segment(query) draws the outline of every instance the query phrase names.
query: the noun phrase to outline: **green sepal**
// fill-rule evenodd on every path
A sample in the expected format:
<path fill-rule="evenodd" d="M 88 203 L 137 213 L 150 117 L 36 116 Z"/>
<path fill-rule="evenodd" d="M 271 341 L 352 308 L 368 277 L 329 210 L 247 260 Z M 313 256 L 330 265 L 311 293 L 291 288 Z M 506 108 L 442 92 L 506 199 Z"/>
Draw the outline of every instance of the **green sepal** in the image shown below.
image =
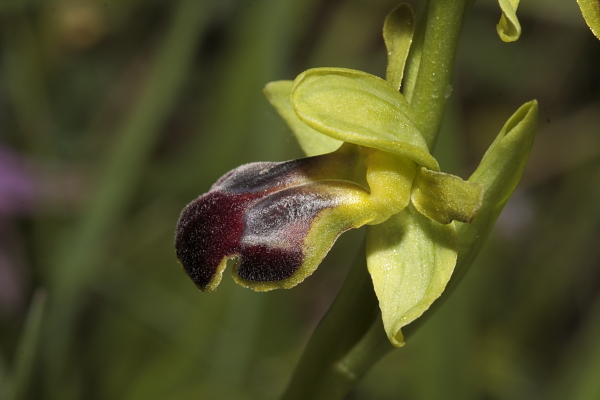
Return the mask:
<path fill-rule="evenodd" d="M 496 26 L 497 32 L 503 42 L 512 42 L 519 39 L 521 32 L 521 27 L 518 19 L 516 13 L 519 4 L 519 0 L 498 0 L 500 7 L 502 11 L 502 15 L 499 22 Z"/>
<path fill-rule="evenodd" d="M 452 274 L 457 258 L 457 232 L 454 224 L 442 225 L 422 215 L 410 204 L 406 209 L 379 225 L 369 226 L 367 230 L 367 264 L 381 309 L 384 328 L 391 343 L 398 347 L 405 345 L 401 328 L 420 317 L 443 292 Z"/>
<path fill-rule="evenodd" d="M 452 222 L 453 220 L 470 223 L 481 205 L 483 197 L 483 188 L 481 184 L 474 183 L 465 181 L 458 177 L 453 175 L 439 172 L 430 171 L 421 167 L 413 183 L 411 194 L 411 200 L 416 209 L 424 215 L 440 223 L 445 224 Z"/>
<path fill-rule="evenodd" d="M 297 115 L 293 109 L 290 98 L 293 81 L 275 81 L 266 85 L 263 91 L 270 104 L 274 107 L 290 128 L 294 134 L 303 152 L 309 157 L 333 152 L 341 146 L 342 142 L 333 138 L 322 134 L 314 130 L 298 119 Z"/>
<path fill-rule="evenodd" d="M 600 2 L 597 0 L 577 0 L 577 4 L 578 3 L 583 16 L 587 24 L 595 36 L 600 40 Z"/>
<path fill-rule="evenodd" d="M 386 74 L 386 79 L 397 91 L 401 87 L 402 80 L 405 66 L 412 41 L 415 23 L 415 17 L 412 9 L 410 5 L 406 3 L 402 3 L 389 13 L 385 20 L 383 30 L 383 35 L 388 55 L 388 60 Z"/>
<path fill-rule="evenodd" d="M 414 118 L 410 106 L 401 94 L 386 81 L 373 75 L 354 70 L 338 68 L 319 68 L 306 71 L 299 75 L 293 83 L 291 100 L 295 111 L 301 121 L 318 131 L 339 140 L 385 151 L 404 156 L 429 169 L 439 171 L 439 164 L 429 153 L 427 145 L 420 132 L 413 122 Z"/>
<path fill-rule="evenodd" d="M 460 264 L 469 265 L 469 261 L 474 257 L 485 240 L 500 213 L 516 187 L 522 175 L 533 144 L 538 117 L 538 102 L 534 100 L 523 105 L 509 118 L 492 144 L 484 155 L 478 167 L 467 181 L 482 184 L 484 191 L 483 203 L 471 224 L 457 224 L 459 235 L 459 248 Z"/>

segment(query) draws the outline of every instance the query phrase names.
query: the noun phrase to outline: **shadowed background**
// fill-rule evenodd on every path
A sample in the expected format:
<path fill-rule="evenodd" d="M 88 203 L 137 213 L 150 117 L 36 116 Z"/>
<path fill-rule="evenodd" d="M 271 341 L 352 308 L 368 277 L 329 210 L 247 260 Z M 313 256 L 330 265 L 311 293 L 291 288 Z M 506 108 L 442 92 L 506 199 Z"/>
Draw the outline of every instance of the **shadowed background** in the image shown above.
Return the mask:
<path fill-rule="evenodd" d="M 385 73 L 386 54 L 381 35 L 383 20 L 397 2 L 358 0 L 123 0 L 87 1 L 0 0 L 0 398 L 14 399 L 274 399 L 282 391 L 311 332 L 335 296 L 364 236 L 361 230 L 344 234 L 314 275 L 294 289 L 259 294 L 235 285 L 227 271 L 216 293 L 200 293 L 176 262 L 173 246 L 174 227 L 181 209 L 230 169 L 251 161 L 281 161 L 302 156 L 293 136 L 260 92 L 268 81 L 293 78 L 308 67 L 353 67 L 381 76 Z M 436 154 L 443 170 L 467 178 L 507 118 L 522 104 L 536 97 L 540 105 L 539 131 L 523 181 L 506 207 L 472 270 L 452 297 L 403 348 L 390 353 L 366 377 L 347 399 L 599 399 L 600 387 L 600 203 L 600 43 L 589 31 L 574 0 L 529 0 L 518 8 L 523 34 L 517 43 L 502 43 L 494 30 L 501 13 L 495 0 L 479 0 L 470 13 L 460 41 L 454 81 Z"/>

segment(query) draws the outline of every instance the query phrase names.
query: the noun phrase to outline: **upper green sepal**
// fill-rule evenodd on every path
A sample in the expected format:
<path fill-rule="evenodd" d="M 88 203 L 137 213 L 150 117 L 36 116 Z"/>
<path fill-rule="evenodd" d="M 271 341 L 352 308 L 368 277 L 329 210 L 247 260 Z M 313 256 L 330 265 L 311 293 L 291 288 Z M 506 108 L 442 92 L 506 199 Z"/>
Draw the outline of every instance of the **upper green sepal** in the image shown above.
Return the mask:
<path fill-rule="evenodd" d="M 583 16 L 587 24 L 590 28 L 596 37 L 600 39 L 600 1 L 596 0 L 577 0 Z"/>
<path fill-rule="evenodd" d="M 301 148 L 308 157 L 329 153 L 336 150 L 342 145 L 341 141 L 322 134 L 309 127 L 298 118 L 292 106 L 290 98 L 293 81 L 287 81 L 286 80 L 272 82 L 266 85 L 263 91 L 269 101 L 292 130 Z"/>
<path fill-rule="evenodd" d="M 513 42 L 519 39 L 521 32 L 521 27 L 518 19 L 516 13 L 519 4 L 519 0 L 498 0 L 502 13 L 500 20 L 496 27 L 499 37 L 505 42 Z"/>
<path fill-rule="evenodd" d="M 339 140 L 385 151 L 404 156 L 429 169 L 439 171 L 439 165 L 429 152 L 426 142 L 413 122 L 414 118 L 410 106 L 403 96 L 386 81 L 373 75 L 354 70 L 338 68 L 318 68 L 305 71 L 297 77 L 293 84 L 291 99 L 292 105 L 299 119 L 315 130 Z"/>

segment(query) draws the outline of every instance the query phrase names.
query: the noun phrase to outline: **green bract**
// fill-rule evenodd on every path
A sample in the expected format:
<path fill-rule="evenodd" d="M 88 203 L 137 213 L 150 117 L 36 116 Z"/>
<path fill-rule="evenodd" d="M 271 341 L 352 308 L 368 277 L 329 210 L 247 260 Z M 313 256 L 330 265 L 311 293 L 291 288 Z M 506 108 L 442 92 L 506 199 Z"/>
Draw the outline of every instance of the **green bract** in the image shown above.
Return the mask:
<path fill-rule="evenodd" d="M 412 107 L 399 90 L 413 34 L 414 17 L 409 6 L 401 4 L 385 19 L 384 34 L 389 60 L 385 80 L 364 72 L 340 68 L 318 68 L 305 71 L 293 81 L 279 81 L 268 84 L 264 90 L 268 99 L 292 129 L 308 158 L 280 163 L 251 163 L 227 173 L 206 193 L 186 207 L 178 224 L 176 243 L 178 256 L 187 272 L 202 290 L 214 290 L 228 261 L 232 259 L 234 277 L 238 283 L 259 291 L 295 286 L 313 272 L 339 235 L 349 229 L 368 225 L 366 251 L 367 265 L 380 306 L 385 330 L 393 346 L 405 344 L 401 328 L 422 315 L 443 292 L 457 264 L 462 267 L 482 242 L 519 180 L 532 144 L 537 118 L 537 103 L 533 101 L 522 106 L 508 121 L 468 182 L 441 171 L 417 125 Z M 500 0 L 503 14 L 498 33 L 516 39 L 520 30 L 514 13 L 518 2 Z"/>
<path fill-rule="evenodd" d="M 484 155 L 479 165 L 468 181 L 481 184 L 484 189 L 484 197 L 476 218 L 469 224 L 458 223 L 460 264 L 470 261 L 477 250 L 484 242 L 494 223 L 519 182 L 533 144 L 538 117 L 538 102 L 534 100 L 523 105 L 509 118 L 492 144 Z"/>

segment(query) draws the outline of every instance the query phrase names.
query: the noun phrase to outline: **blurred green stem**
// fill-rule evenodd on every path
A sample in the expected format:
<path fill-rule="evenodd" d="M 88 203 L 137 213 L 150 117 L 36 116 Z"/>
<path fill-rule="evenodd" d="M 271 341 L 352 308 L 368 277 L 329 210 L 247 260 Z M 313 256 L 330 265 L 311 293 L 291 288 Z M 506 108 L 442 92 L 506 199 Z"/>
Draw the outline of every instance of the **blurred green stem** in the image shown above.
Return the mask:
<path fill-rule="evenodd" d="M 307 399 L 341 399 L 380 358 L 393 348 L 384 332 L 372 283 L 365 265 L 365 254 L 362 250 L 336 300 L 313 334 L 283 396 L 282 400 Z M 427 0 L 420 11 L 417 26 L 417 36 L 410 51 L 405 80 L 410 93 L 407 97 L 413 106 L 419 127 L 422 131 L 430 149 L 434 147 L 443 115 L 452 76 L 453 66 L 458 39 L 463 24 L 463 20 L 474 0 Z M 409 324 L 405 333 L 406 338 L 414 331 Z M 416 321 L 423 322 L 423 316 Z"/>
<path fill-rule="evenodd" d="M 13 369 L 9 372 L 8 367 L 2 359 L 0 359 L 0 400 L 19 400 L 28 398 L 28 390 L 32 385 L 32 374 L 35 360 L 37 353 L 40 330 L 46 302 L 46 291 L 43 289 L 38 289 L 34 293 L 24 326 L 15 351 Z"/>
<path fill-rule="evenodd" d="M 42 289 L 38 289 L 34 293 L 22 334 L 18 344 L 14 369 L 14 400 L 27 399 L 28 390 L 32 385 L 32 373 L 35 359 L 37 352 L 40 331 L 46 303 L 46 291 Z"/>

